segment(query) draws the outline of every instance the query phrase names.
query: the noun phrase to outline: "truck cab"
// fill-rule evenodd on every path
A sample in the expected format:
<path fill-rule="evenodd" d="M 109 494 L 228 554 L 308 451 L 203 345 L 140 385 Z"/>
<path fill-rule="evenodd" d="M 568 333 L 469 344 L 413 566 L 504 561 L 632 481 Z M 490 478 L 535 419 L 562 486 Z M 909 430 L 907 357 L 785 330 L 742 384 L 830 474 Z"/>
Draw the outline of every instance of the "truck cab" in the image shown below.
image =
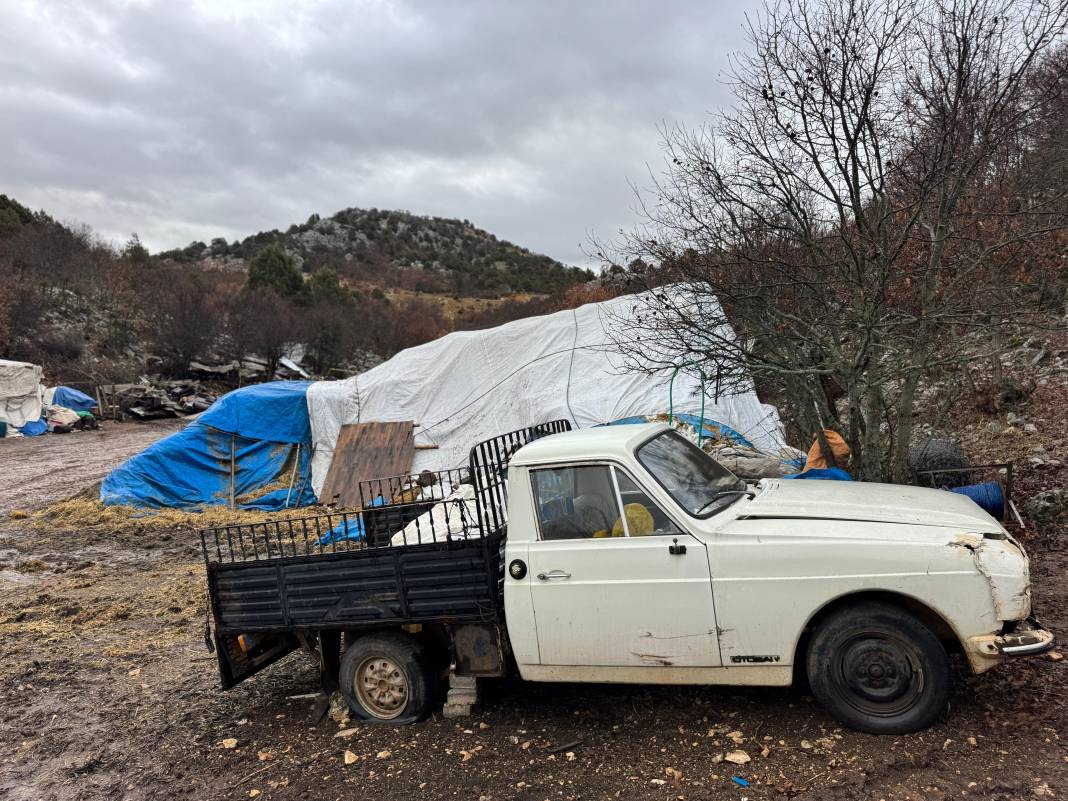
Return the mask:
<path fill-rule="evenodd" d="M 251 586 L 252 573 L 207 559 L 222 676 L 234 678 L 235 636 L 311 645 L 357 715 L 367 720 L 409 722 L 432 710 L 439 678 L 500 676 L 512 669 L 528 681 L 787 686 L 803 674 L 820 702 L 844 724 L 873 733 L 899 733 L 927 727 L 945 711 L 950 687 L 950 655 L 960 654 L 974 673 L 988 670 L 1002 660 L 1048 651 L 1054 638 L 1032 618 L 1027 555 L 1003 527 L 965 496 L 922 488 L 867 483 L 770 480 L 749 484 L 737 478 L 667 424 L 620 425 L 571 432 L 566 425 L 545 424 L 481 443 L 473 449 L 467 480 L 383 543 L 357 542 L 334 554 L 287 552 L 284 547 L 258 568 L 254 614 L 240 614 L 240 587 Z M 278 612 L 264 617 L 270 581 L 278 581 Z"/>
<path fill-rule="evenodd" d="M 966 497 L 932 489 L 870 483 L 766 480 L 747 486 L 666 424 L 596 428 L 539 440 L 521 449 L 511 460 L 505 594 L 509 637 L 520 674 L 529 680 L 770 685 L 787 686 L 803 670 L 821 701 L 846 723 L 866 730 L 894 732 L 927 726 L 946 705 L 949 653 L 962 653 L 974 673 L 988 670 L 1007 656 L 1039 653 L 1052 646 L 1052 636 L 1031 619 L 1028 556 L 1003 527 Z"/>

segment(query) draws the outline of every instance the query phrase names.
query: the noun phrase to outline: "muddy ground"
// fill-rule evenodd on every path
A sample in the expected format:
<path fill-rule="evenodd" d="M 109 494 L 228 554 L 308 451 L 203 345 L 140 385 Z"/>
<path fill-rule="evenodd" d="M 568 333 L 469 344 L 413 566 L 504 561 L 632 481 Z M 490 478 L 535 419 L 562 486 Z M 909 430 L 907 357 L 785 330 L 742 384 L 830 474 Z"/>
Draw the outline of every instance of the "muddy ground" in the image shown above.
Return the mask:
<path fill-rule="evenodd" d="M 878 738 L 841 729 L 802 689 L 662 688 L 492 683 L 475 717 L 460 721 L 437 718 L 406 728 L 342 726 L 322 712 L 314 666 L 297 654 L 225 694 L 218 691 L 214 660 L 204 647 L 204 576 L 192 530 L 68 531 L 34 528 L 31 521 L 9 519 L 9 510 L 39 507 L 98 479 L 108 467 L 172 429 L 173 425 L 110 424 L 103 432 L 0 443 L 0 793 L 2 799 L 285 798 L 362 799 L 606 799 L 833 798 L 910 799 L 1067 797 L 1068 793 L 1068 660 L 1037 659 L 1005 665 L 979 678 L 960 676 L 947 719 L 922 734 Z M 1062 525 L 1023 535 L 1032 557 L 1036 608 L 1062 641 L 1068 640 L 1068 545 Z M 1032 465 L 1019 453 L 1025 464 L 1018 482 L 1021 496 L 1045 486 L 1064 485 L 1061 466 Z M 1064 444 L 1064 415 L 1040 423 L 1049 452 Z M 718 759 L 738 748 L 753 760 L 739 767 Z"/>

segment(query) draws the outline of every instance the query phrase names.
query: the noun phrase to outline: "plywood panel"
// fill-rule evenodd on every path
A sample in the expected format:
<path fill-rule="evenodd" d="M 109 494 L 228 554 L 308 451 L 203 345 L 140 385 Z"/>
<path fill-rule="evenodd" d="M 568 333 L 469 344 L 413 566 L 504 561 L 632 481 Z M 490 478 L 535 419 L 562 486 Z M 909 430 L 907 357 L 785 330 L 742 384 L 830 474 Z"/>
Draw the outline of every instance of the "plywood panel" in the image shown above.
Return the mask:
<path fill-rule="evenodd" d="M 335 499 L 344 506 L 359 506 L 359 482 L 370 479 L 397 475 L 410 472 L 414 456 L 414 421 L 399 422 L 372 422 L 343 425 L 340 431 L 321 497 L 322 502 L 329 503 Z"/>

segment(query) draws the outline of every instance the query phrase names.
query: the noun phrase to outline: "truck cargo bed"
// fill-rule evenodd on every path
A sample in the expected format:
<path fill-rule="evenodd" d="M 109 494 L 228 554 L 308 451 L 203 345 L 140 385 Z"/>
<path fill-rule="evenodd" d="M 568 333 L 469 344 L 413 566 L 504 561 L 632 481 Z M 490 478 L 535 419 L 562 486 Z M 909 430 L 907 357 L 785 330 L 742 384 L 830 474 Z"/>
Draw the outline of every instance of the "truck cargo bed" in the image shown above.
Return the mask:
<path fill-rule="evenodd" d="M 350 628 L 371 624 L 489 621 L 495 618 L 499 604 L 500 552 L 501 536 L 409 545 L 344 549 L 316 554 L 249 561 L 208 562 L 208 580 L 215 618 L 221 629 L 248 632 L 276 630 Z"/>

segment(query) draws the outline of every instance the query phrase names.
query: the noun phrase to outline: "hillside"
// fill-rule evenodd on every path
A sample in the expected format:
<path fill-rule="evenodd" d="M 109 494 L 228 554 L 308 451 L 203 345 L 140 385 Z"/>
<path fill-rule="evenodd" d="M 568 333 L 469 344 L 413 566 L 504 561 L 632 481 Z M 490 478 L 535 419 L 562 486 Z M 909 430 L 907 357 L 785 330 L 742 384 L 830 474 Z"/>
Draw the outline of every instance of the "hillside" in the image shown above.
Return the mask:
<path fill-rule="evenodd" d="M 0 194 L 0 357 L 41 363 L 55 380 L 128 383 L 146 375 L 183 378 L 194 360 L 224 364 L 254 353 L 267 361 L 271 374 L 284 352 L 304 352 L 306 366 L 318 375 L 354 373 L 396 353 L 454 330 L 477 328 L 584 302 L 593 289 L 584 285 L 589 274 L 505 242 L 462 221 L 417 217 L 396 212 L 346 210 L 325 221 L 315 217 L 284 232 L 270 231 L 230 244 L 221 239 L 162 254 L 150 254 L 135 236 L 121 248 L 102 241 L 88 227 L 62 225 L 43 211 L 34 211 Z M 267 282 L 253 280 L 267 255 L 280 273 Z"/>
<path fill-rule="evenodd" d="M 279 245 L 308 273 L 325 266 L 354 281 L 404 287 L 415 290 L 473 296 L 504 296 L 516 293 L 550 293 L 593 277 L 589 271 L 568 267 L 555 260 L 499 238 L 465 220 L 419 216 L 401 211 L 349 208 L 324 218 L 313 214 L 305 223 L 292 225 L 285 231 L 269 230 L 229 243 L 220 237 L 208 243 L 194 242 L 184 248 L 160 253 L 160 257 L 186 263 L 204 263 L 240 268 L 269 243 Z"/>

